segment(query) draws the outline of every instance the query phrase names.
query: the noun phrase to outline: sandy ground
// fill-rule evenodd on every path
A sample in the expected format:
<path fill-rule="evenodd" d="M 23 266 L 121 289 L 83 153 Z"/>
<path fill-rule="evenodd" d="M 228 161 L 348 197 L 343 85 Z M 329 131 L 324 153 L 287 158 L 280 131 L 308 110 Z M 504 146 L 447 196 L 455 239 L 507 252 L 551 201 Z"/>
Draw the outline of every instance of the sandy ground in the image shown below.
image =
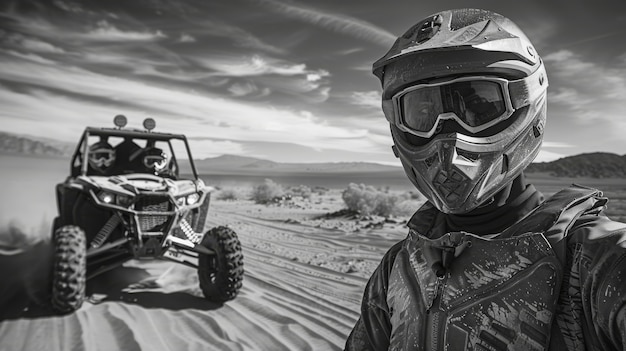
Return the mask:
<path fill-rule="evenodd" d="M 65 160 L 0 156 L 0 178 L 4 193 L 0 201 L 0 351 L 34 350 L 338 350 L 343 348 L 345 340 L 358 316 L 360 300 L 366 281 L 386 250 L 407 234 L 402 218 L 395 222 L 376 218 L 355 218 L 349 214 L 331 215 L 344 208 L 340 189 L 313 195 L 310 201 L 298 200 L 280 205 L 258 205 L 246 200 L 212 202 L 208 228 L 227 224 L 237 232 L 243 246 L 245 274 L 243 288 L 236 299 L 223 305 L 212 304 L 202 297 L 195 270 L 167 261 L 131 261 L 121 267 L 90 280 L 87 287 L 88 300 L 78 312 L 59 317 L 35 303 L 48 288 L 50 267 L 50 223 L 56 212 L 54 201 L 54 185 L 64 179 L 68 170 Z M 607 214 L 626 221 L 626 183 L 623 179 L 605 180 L 560 179 L 535 176 L 534 182 L 547 195 L 573 182 L 599 187 L 612 199 Z"/>
<path fill-rule="evenodd" d="M 49 246 L 47 242 L 22 233 L 16 228 L 5 228 L 0 245 L 0 262 L 5 280 L 0 289 L 0 350 L 295 350 L 337 350 L 342 348 L 358 314 L 362 291 L 367 279 L 386 250 L 407 234 L 401 218 L 396 224 L 376 217 L 356 219 L 348 214 L 328 216 L 344 208 L 339 189 L 323 195 L 284 204 L 258 205 L 246 200 L 212 202 L 208 227 L 227 224 L 237 232 L 243 247 L 245 275 L 243 288 L 236 299 L 223 305 L 215 305 L 203 299 L 194 269 L 166 261 L 133 261 L 88 282 L 88 300 L 78 312 L 64 316 L 57 316 L 34 303 L 46 285 L 49 266 Z"/>

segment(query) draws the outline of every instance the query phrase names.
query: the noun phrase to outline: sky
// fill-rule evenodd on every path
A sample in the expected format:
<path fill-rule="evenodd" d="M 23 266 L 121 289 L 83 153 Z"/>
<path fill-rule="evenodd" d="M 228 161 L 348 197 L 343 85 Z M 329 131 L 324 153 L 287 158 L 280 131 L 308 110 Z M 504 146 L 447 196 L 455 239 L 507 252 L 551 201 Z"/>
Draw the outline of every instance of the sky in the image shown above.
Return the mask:
<path fill-rule="evenodd" d="M 536 161 L 548 161 L 579 153 L 598 152 L 626 153 L 626 5 L 626 1 L 584 0 L 472 1 L 440 0 L 431 2 L 400 0 L 184 0 L 30 1 L 2 0 L 0 10 L 0 131 L 77 143 L 84 126 L 113 127 L 113 116 L 123 113 L 129 121 L 129 127 L 139 128 L 147 116 L 156 119 L 157 131 L 187 134 L 195 159 L 230 154 L 255 157 L 281 162 L 320 162 L 361 161 L 400 165 L 392 154 L 389 126 L 380 109 L 380 82 L 371 73 L 371 64 L 386 53 L 398 36 L 424 17 L 439 11 L 470 6 L 492 10 L 512 19 L 524 30 L 545 62 L 549 78 L 548 119 L 542 150 Z"/>

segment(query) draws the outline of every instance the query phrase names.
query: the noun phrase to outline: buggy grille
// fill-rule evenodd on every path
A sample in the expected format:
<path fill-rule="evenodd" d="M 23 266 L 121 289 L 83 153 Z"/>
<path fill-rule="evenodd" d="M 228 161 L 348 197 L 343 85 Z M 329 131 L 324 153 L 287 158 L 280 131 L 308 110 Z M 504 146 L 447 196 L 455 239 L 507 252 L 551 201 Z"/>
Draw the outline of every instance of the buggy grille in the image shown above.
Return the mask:
<path fill-rule="evenodd" d="M 171 212 L 174 207 L 168 196 L 142 196 L 135 202 L 135 209 L 138 213 L 138 222 L 141 232 L 160 232 L 165 230 L 166 226 L 169 222 L 171 215 L 167 214 L 157 214 L 160 212 Z"/>
<path fill-rule="evenodd" d="M 180 222 L 173 230 L 173 235 L 179 238 L 184 239 L 188 239 L 187 235 L 186 235 L 180 227 Z M 181 222 L 185 221 L 188 223 L 193 223 L 194 216 L 192 212 L 193 211 L 189 211 L 184 217 Z"/>

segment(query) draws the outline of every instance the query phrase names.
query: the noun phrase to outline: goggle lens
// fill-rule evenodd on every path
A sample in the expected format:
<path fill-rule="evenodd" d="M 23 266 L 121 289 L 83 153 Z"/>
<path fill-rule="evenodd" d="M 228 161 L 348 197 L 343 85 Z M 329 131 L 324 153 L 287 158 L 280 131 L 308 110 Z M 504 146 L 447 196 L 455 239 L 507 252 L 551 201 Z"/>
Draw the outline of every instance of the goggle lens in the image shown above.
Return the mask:
<path fill-rule="evenodd" d="M 144 159 L 144 165 L 149 168 L 154 168 L 158 170 L 160 170 L 164 168 L 167 164 L 167 160 L 164 156 L 154 155 L 149 155 L 151 156 L 146 156 Z"/>
<path fill-rule="evenodd" d="M 431 132 L 437 125 L 440 119 L 455 119 L 463 125 L 474 128 L 485 125 L 499 118 L 508 112 L 502 85 L 498 82 L 485 80 L 467 80 L 441 84 L 415 86 L 404 91 L 395 97 L 398 111 L 402 117 L 403 124 L 410 129 L 420 132 Z"/>

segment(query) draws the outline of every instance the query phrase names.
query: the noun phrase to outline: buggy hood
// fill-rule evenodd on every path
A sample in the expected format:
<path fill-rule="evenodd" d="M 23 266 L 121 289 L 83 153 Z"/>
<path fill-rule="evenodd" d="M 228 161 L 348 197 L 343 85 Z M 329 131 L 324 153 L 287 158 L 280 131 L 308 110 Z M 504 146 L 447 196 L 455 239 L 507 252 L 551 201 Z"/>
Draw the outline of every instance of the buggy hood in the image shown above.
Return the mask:
<path fill-rule="evenodd" d="M 138 173 L 134 174 L 120 175 L 105 177 L 107 176 L 80 176 L 84 182 L 96 188 L 126 195 L 131 196 L 144 192 L 161 193 L 168 193 L 173 196 L 184 195 L 205 190 L 204 182 L 201 180 L 173 180 L 168 178 L 164 178 L 149 174 L 143 174 Z"/>

